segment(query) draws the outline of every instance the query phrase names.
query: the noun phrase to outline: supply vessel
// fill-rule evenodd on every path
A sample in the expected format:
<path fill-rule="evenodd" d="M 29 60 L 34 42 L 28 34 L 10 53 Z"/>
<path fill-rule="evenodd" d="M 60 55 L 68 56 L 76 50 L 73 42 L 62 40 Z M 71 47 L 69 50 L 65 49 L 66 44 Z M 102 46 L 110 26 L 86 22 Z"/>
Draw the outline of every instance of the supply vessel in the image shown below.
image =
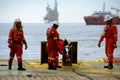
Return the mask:
<path fill-rule="evenodd" d="M 109 11 L 105 11 L 105 2 L 103 5 L 103 10 L 101 11 L 96 11 L 90 16 L 84 16 L 84 20 L 87 26 L 88 25 L 104 25 L 105 24 L 104 17 L 107 15 L 109 15 L 113 17 L 113 23 L 116 24 L 120 24 L 120 16 L 119 15 L 120 9 L 119 9 L 112 7 L 111 8 L 111 9 L 116 11 L 116 14 L 113 14 Z"/>

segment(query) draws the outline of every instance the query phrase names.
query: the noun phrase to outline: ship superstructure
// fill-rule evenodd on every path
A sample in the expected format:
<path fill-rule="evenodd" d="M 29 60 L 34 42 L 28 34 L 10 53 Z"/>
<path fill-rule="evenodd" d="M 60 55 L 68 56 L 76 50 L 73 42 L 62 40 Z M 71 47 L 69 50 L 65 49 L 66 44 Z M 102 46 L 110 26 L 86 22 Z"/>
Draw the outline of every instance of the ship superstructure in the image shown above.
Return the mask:
<path fill-rule="evenodd" d="M 112 16 L 113 18 L 113 23 L 116 24 L 120 24 L 120 18 L 118 14 L 118 13 L 120 10 L 112 7 L 111 9 L 112 9 L 116 10 L 117 14 L 117 15 L 110 13 L 112 12 L 106 11 L 105 10 L 105 4 L 104 2 L 103 9 L 102 11 L 98 11 L 94 12 L 91 16 L 84 16 L 84 18 L 86 25 L 101 25 L 105 24 L 104 19 L 105 16 L 108 15 Z"/>

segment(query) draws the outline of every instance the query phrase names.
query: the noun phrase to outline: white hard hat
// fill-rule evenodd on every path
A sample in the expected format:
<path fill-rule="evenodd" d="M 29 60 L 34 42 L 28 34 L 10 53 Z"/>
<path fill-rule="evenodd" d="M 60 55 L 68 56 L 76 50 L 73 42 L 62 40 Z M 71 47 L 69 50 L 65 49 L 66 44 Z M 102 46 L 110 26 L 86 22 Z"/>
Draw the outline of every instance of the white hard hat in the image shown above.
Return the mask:
<path fill-rule="evenodd" d="M 71 45 L 71 41 L 67 39 L 65 39 L 67 43 L 67 45 Z"/>
<path fill-rule="evenodd" d="M 17 20 L 16 18 L 14 22 L 21 22 L 20 18 L 17 18 Z"/>
<path fill-rule="evenodd" d="M 72 44 L 71 43 L 71 41 L 67 40 L 68 41 L 68 45 Z"/>
<path fill-rule="evenodd" d="M 58 21 L 54 21 L 53 24 L 59 25 L 59 22 Z"/>
<path fill-rule="evenodd" d="M 104 19 L 104 21 L 108 21 L 112 19 L 113 17 L 109 15 L 106 15 Z"/>

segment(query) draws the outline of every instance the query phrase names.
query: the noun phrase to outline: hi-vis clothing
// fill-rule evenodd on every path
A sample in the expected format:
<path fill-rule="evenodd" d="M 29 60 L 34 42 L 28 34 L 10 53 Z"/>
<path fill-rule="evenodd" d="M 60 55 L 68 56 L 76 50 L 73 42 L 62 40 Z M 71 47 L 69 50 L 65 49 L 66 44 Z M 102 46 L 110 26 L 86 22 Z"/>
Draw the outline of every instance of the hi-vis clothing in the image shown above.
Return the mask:
<path fill-rule="evenodd" d="M 11 45 L 10 50 L 10 57 L 9 62 L 12 62 L 14 58 L 15 54 L 16 54 L 18 62 L 22 62 L 22 55 L 23 51 L 22 50 L 23 44 L 27 44 L 26 43 L 24 36 L 23 30 L 21 29 L 17 30 L 19 29 L 11 28 L 13 29 L 10 29 L 8 37 L 8 44 L 10 44 Z"/>
<path fill-rule="evenodd" d="M 47 46 L 46 44 L 48 51 L 48 62 L 53 64 L 54 66 L 58 66 L 58 53 L 59 51 L 62 55 L 63 54 L 61 49 L 59 49 L 58 45 L 60 40 L 60 45 L 62 40 L 60 39 L 59 38 L 59 34 L 56 29 L 52 26 L 53 27 L 48 28 L 46 33 L 47 37 Z"/>
<path fill-rule="evenodd" d="M 64 55 L 64 51 L 63 53 L 64 47 L 64 41 L 61 39 L 59 39 L 58 43 L 57 41 L 58 52 L 62 55 Z"/>
<path fill-rule="evenodd" d="M 114 43 L 115 45 L 118 39 L 117 35 L 118 36 L 117 26 L 112 24 L 113 25 L 106 25 L 104 28 L 104 30 L 99 40 L 99 43 L 101 43 L 105 37 L 105 51 L 106 55 L 108 58 L 109 62 L 113 62 L 113 57 L 114 47 Z"/>

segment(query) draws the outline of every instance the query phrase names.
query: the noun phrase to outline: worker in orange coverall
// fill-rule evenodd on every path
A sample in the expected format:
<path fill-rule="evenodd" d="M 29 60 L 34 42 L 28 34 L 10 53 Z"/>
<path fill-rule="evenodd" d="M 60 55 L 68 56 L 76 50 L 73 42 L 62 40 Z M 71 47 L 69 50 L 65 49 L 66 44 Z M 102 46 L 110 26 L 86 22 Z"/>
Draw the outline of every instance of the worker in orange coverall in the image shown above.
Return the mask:
<path fill-rule="evenodd" d="M 49 28 L 48 28 L 46 33 L 47 37 L 47 41 L 48 55 L 48 69 L 57 70 L 55 69 L 60 68 L 62 67 L 58 65 L 58 58 L 59 54 L 57 53 L 61 53 L 63 56 L 63 52 L 62 49 L 64 44 L 63 40 L 59 39 L 59 33 L 57 31 L 58 25 L 59 27 L 59 23 L 60 22 L 56 21 L 52 23 L 54 24 Z"/>
<path fill-rule="evenodd" d="M 8 69 L 12 69 L 12 63 L 15 55 L 16 55 L 18 63 L 18 70 L 24 70 L 22 71 L 26 70 L 26 69 L 22 67 L 22 57 L 23 51 L 22 48 L 24 43 L 25 45 L 25 49 L 27 49 L 27 45 L 26 41 L 24 37 L 24 34 L 22 28 L 22 23 L 20 19 L 18 18 L 16 19 L 15 19 L 13 27 L 10 29 L 9 33 L 8 42 L 8 46 L 10 49 L 10 57 L 8 63 Z"/>
<path fill-rule="evenodd" d="M 105 37 L 105 52 L 108 59 L 108 61 L 109 61 L 107 66 L 104 66 L 104 68 L 112 69 L 113 67 L 113 57 L 114 49 L 117 48 L 117 43 L 116 45 L 117 41 L 118 31 L 117 30 L 117 26 L 112 23 L 112 18 L 114 18 L 108 15 L 106 15 L 104 21 L 107 23 L 105 27 L 104 26 L 104 30 L 100 38 L 98 43 L 98 47 L 102 46 L 101 45 L 101 43 Z"/>

